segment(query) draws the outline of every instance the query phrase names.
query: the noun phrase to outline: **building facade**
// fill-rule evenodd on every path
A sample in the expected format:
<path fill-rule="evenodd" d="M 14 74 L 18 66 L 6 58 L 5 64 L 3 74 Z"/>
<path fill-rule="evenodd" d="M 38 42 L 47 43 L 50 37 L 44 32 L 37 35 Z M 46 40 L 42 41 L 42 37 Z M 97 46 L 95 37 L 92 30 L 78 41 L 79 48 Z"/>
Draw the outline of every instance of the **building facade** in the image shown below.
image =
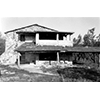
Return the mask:
<path fill-rule="evenodd" d="M 37 65 L 42 63 L 47 62 L 50 64 L 55 61 L 59 62 L 62 61 L 67 62 L 65 61 L 70 61 L 71 57 L 71 53 L 66 50 L 65 48 L 68 47 L 72 47 L 73 45 L 73 41 L 72 43 L 71 34 L 72 36 L 73 32 L 63 32 L 59 31 L 49 28 L 36 24 L 34 24 L 32 25 L 20 28 L 6 32 L 5 31 L 6 37 L 6 47 L 5 52 L 1 55 L 0 60 L 2 64 L 13 64 L 17 63 L 18 65 L 23 64 L 28 64 L 33 63 Z"/>

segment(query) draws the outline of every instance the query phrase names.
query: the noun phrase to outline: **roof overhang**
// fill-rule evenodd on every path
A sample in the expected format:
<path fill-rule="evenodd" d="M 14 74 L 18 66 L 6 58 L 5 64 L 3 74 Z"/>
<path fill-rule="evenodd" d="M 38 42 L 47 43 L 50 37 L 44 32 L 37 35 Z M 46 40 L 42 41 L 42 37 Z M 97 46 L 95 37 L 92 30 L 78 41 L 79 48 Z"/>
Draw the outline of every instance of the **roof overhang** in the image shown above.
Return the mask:
<path fill-rule="evenodd" d="M 15 51 L 22 52 L 30 52 L 28 51 L 33 52 L 51 52 L 49 51 L 53 52 L 51 51 L 56 52 L 58 51 L 59 52 L 64 50 L 64 47 L 60 46 L 49 46 L 45 45 L 41 46 L 42 45 L 34 45 L 34 43 L 25 43 L 23 44 L 17 48 L 16 47 Z"/>
<path fill-rule="evenodd" d="M 41 34 L 45 33 L 56 34 L 68 35 L 71 35 L 75 32 L 58 32 L 54 31 L 56 32 L 50 31 L 52 32 L 44 31 L 37 31 L 31 32 L 23 31 L 19 31 L 15 33 L 22 35 L 20 34 L 32 34 L 41 33 L 39 34 L 43 33 Z"/>
<path fill-rule="evenodd" d="M 65 50 L 69 52 L 80 53 L 100 53 L 100 47 L 66 47 Z"/>
<path fill-rule="evenodd" d="M 45 46 L 38 45 L 34 45 L 34 43 L 25 43 L 23 44 L 17 48 L 16 47 L 15 51 L 22 52 L 66 52 L 79 53 L 79 52 L 82 53 L 88 53 L 86 52 L 91 53 L 100 53 L 100 47 L 70 47 L 56 46 L 51 46 L 43 45 Z"/>

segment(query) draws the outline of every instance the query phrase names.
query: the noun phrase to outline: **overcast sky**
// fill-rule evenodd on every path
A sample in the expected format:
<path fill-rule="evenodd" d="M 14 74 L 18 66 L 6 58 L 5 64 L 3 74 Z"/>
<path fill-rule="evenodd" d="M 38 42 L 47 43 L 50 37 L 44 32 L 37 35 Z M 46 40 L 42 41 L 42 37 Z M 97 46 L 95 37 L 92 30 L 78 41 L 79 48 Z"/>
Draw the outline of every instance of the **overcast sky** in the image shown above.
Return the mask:
<path fill-rule="evenodd" d="M 96 17 L 98 18 L 91 17 L 85 18 L 87 17 L 9 17 L 7 18 L 1 18 L 1 31 L 4 32 L 14 29 L 22 27 L 33 24 L 38 24 L 51 28 L 55 29 L 59 31 L 66 31 L 75 32 L 73 36 L 74 37 L 75 37 L 80 34 L 83 36 L 83 35 L 87 33 L 88 29 L 94 28 L 95 26 L 95 34 L 100 34 L 100 18 Z"/>

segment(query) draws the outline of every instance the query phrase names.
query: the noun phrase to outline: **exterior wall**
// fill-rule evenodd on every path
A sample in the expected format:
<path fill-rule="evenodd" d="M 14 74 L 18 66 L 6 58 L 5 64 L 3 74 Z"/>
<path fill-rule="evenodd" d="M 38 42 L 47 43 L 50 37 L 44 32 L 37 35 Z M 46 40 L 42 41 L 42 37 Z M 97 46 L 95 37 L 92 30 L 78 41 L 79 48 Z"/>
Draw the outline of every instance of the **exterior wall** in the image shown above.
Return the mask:
<path fill-rule="evenodd" d="M 40 45 L 49 45 L 62 46 L 73 46 L 73 45 L 72 41 L 62 40 L 57 40 L 59 41 L 55 40 L 38 40 L 37 44 Z"/>
<path fill-rule="evenodd" d="M 58 33 L 56 38 L 58 39 L 55 40 L 39 40 L 39 33 L 37 33 L 36 36 L 36 44 L 41 45 L 49 45 L 62 46 L 73 46 L 73 42 L 71 41 L 71 37 L 72 36 L 68 35 L 65 37 L 64 35 L 63 40 L 59 40 L 59 38 L 58 40 L 59 36 Z"/>

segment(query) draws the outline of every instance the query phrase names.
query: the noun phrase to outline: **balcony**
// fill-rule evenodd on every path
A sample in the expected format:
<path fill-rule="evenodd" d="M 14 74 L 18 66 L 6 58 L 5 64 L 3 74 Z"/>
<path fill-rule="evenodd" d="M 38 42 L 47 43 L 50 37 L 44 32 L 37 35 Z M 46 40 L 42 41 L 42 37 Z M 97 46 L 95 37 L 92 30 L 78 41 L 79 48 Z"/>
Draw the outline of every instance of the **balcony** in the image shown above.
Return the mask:
<path fill-rule="evenodd" d="M 62 40 L 40 40 L 36 41 L 36 44 L 41 45 L 49 45 L 62 46 L 73 46 L 73 45 L 72 41 Z"/>

